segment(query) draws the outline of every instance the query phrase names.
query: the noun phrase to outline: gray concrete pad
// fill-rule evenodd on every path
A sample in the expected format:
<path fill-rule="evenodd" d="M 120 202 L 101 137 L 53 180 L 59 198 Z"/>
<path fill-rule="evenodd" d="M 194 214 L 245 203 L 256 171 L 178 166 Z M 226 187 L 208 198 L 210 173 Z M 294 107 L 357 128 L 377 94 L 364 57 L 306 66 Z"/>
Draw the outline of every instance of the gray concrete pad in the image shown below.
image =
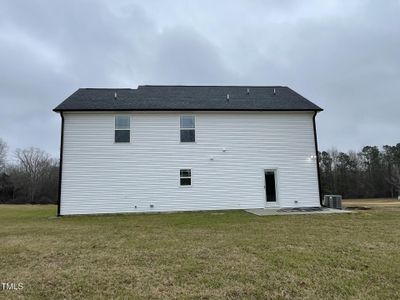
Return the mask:
<path fill-rule="evenodd" d="M 281 212 L 282 208 L 268 208 L 262 209 L 249 209 L 244 211 L 260 216 L 264 216 L 283 215 L 301 215 L 322 214 L 329 214 L 352 213 L 353 211 L 346 210 L 342 210 L 330 208 L 322 208 L 322 210 L 314 211 L 282 211 Z"/>

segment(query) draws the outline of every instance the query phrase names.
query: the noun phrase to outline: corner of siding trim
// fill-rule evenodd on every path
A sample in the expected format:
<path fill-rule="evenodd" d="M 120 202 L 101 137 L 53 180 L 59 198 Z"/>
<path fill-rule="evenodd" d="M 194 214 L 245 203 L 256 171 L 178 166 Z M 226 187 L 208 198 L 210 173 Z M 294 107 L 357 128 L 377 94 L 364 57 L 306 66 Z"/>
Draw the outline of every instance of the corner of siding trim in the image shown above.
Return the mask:
<path fill-rule="evenodd" d="M 58 192 L 57 211 L 57 216 L 59 217 L 63 216 L 61 214 L 61 192 L 62 176 L 62 172 L 63 154 L 64 134 L 64 119 L 63 112 L 60 112 L 61 120 L 61 131 L 60 150 L 59 169 L 59 181 Z"/>

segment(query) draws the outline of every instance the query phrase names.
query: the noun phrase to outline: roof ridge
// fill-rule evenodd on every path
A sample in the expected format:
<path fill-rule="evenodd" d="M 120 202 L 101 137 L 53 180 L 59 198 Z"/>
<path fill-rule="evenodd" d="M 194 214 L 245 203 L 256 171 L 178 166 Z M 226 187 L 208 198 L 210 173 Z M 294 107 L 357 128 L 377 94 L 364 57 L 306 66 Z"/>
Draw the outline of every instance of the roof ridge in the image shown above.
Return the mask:
<path fill-rule="evenodd" d="M 102 87 L 82 87 L 78 89 L 81 90 L 136 90 L 140 88 L 153 87 L 158 87 L 162 88 L 167 87 L 183 87 L 192 88 L 190 87 L 199 88 L 214 88 L 212 87 L 219 88 L 288 88 L 287 86 L 283 86 L 275 85 L 267 86 L 245 85 L 138 85 L 138 87 L 136 88 L 117 87 L 113 88 L 113 87 L 108 88 Z"/>
<path fill-rule="evenodd" d="M 129 88 L 79 88 L 79 90 L 135 90 L 137 89 Z"/>
<path fill-rule="evenodd" d="M 263 86 L 245 85 L 139 85 L 138 88 L 149 87 L 228 87 L 247 88 L 287 88 L 287 86 L 272 85 L 270 86 Z"/>

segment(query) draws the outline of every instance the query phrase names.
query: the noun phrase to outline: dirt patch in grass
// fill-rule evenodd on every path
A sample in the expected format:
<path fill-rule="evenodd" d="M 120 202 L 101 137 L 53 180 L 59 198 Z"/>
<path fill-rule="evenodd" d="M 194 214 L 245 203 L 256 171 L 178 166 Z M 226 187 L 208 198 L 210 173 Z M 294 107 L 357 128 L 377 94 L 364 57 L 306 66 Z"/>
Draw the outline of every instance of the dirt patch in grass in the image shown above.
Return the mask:
<path fill-rule="evenodd" d="M 350 210 L 368 210 L 372 209 L 370 207 L 360 206 L 346 206 L 345 209 Z"/>
<path fill-rule="evenodd" d="M 77 217 L 51 218 L 56 212 L 56 206 L 22 206 L 2 205 L 0 209 L 0 282 L 23 282 L 24 289 L 16 291 L 0 290 L 0 298 L 58 299 L 101 298 L 156 298 L 165 299 L 188 298 L 247 298 L 280 299 L 307 298 L 313 299 L 340 298 L 368 299 L 377 298 L 390 299 L 399 298 L 400 270 L 400 208 L 382 209 L 378 207 L 352 214 L 276 216 L 258 217 L 241 211 L 188 213 L 145 215 L 81 216 Z"/>

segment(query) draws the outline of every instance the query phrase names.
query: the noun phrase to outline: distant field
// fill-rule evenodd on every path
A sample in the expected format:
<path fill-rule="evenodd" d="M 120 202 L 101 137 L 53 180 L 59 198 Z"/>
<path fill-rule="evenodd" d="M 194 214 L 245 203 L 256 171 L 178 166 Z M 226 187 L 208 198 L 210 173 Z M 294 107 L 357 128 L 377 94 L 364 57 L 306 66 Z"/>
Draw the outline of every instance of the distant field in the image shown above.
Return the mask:
<path fill-rule="evenodd" d="M 384 209 L 387 208 L 394 208 L 396 211 L 400 206 L 400 201 L 396 199 L 385 198 L 381 198 L 377 199 L 371 198 L 373 199 L 347 199 L 343 200 L 343 206 L 346 207 L 362 207 L 373 208 L 371 207 Z"/>
<path fill-rule="evenodd" d="M 276 216 L 259 217 L 242 211 L 133 215 L 88 216 L 53 218 L 56 213 L 56 206 L 0 205 L 0 283 L 23 283 L 23 290 L 0 290 L 0 298 L 54 299 L 109 298 L 231 298 L 291 299 L 296 298 L 323 299 L 391 299 L 400 298 L 400 201 L 388 209 L 385 200 L 372 200 L 366 204 L 357 200 L 346 200 L 344 205 L 371 205 L 371 209 L 357 211 L 351 214 Z"/>

